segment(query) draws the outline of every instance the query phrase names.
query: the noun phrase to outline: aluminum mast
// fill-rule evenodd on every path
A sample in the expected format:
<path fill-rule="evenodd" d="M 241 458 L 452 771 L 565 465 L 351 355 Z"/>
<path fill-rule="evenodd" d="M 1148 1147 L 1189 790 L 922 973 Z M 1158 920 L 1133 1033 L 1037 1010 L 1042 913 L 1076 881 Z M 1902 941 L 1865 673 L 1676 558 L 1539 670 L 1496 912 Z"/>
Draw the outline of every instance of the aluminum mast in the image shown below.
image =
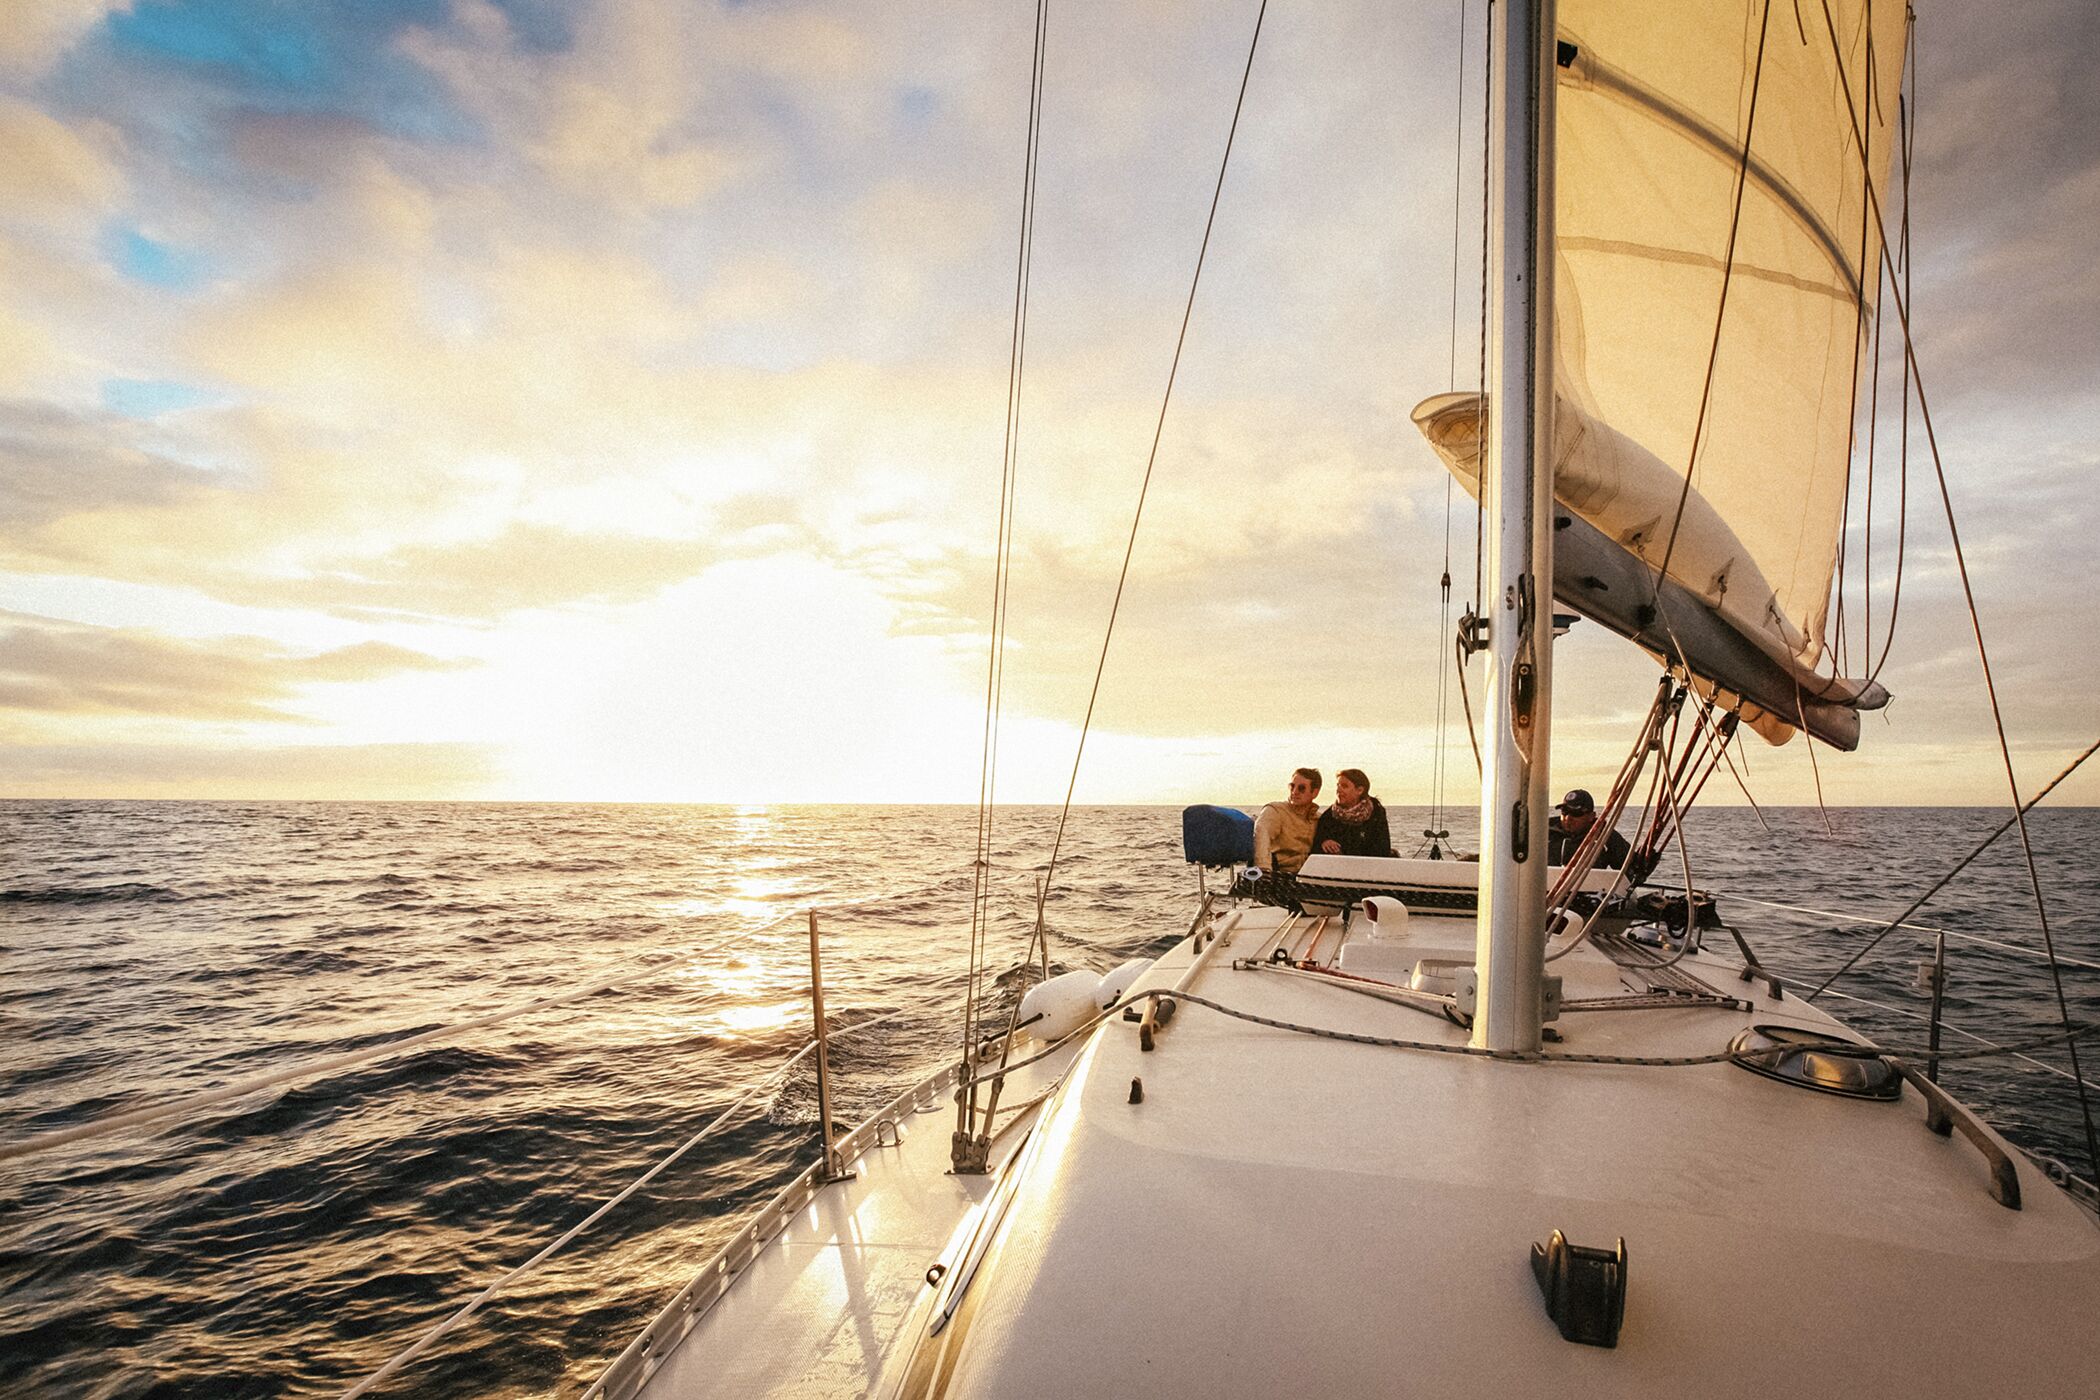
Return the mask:
<path fill-rule="evenodd" d="M 1472 1042 L 1486 1049 L 1533 1052 L 1541 1045 L 1548 808 L 1552 594 L 1551 463 L 1552 366 L 1553 130 L 1556 80 L 1554 0 L 1504 0 L 1490 8 L 1492 73 L 1488 280 L 1495 302 L 1487 402 L 1490 408 L 1482 486 L 1487 517 L 1484 612 L 1490 636 L 1491 669 L 1486 688 L 1481 864 Z"/>

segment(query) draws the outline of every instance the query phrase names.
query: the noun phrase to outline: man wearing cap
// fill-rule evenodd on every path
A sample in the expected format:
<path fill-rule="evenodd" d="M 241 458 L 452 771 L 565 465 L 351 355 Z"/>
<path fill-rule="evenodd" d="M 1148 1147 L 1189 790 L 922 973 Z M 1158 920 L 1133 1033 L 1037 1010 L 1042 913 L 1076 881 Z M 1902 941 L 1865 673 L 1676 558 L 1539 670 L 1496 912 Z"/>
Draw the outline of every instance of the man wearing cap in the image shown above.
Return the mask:
<path fill-rule="evenodd" d="M 1554 867 L 1568 864 L 1597 819 L 1594 800 L 1588 790 L 1576 789 L 1568 792 L 1557 807 L 1557 814 L 1549 823 L 1548 846 L 1548 864 Z M 1595 869 L 1621 869 L 1631 852 L 1628 841 L 1614 830 L 1607 833 L 1602 850 L 1595 862 Z"/>

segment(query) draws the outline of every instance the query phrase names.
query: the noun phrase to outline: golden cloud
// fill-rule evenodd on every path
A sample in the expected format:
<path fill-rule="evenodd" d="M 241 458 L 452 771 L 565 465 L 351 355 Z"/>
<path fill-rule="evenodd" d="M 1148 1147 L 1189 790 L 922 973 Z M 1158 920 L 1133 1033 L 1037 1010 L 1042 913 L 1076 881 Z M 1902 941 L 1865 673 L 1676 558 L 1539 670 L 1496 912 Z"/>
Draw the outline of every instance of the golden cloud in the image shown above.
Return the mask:
<path fill-rule="evenodd" d="M 310 654 L 296 653 L 256 637 L 224 637 L 200 641 L 169 636 L 144 629 L 95 627 L 0 611 L 0 710 L 60 715 L 127 714 L 224 721 L 301 722 L 303 717 L 280 706 L 311 684 L 363 682 L 409 671 L 453 670 L 476 663 L 448 660 L 376 641 Z"/>

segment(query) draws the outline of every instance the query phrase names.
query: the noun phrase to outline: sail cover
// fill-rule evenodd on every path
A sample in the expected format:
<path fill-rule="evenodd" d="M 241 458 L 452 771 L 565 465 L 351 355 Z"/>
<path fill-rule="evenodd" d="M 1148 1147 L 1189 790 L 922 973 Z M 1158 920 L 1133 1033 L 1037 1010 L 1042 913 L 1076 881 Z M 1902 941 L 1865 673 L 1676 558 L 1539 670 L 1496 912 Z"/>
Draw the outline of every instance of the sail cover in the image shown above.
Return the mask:
<path fill-rule="evenodd" d="M 1883 195 L 1896 139 L 1907 8 L 1900 0 L 1828 0 L 1763 0 L 1561 0 L 1556 142 L 1556 409 L 1553 445 L 1556 498 L 1611 542 L 1683 587 L 1795 680 L 1806 698 L 1858 708 L 1885 701 L 1885 691 L 1829 674 L 1824 637 L 1843 520 L 1857 396 L 1878 291 L 1881 248 L 1867 189 Z M 1451 395 L 1418 409 L 1415 418 L 1453 469 L 1471 478 L 1477 430 Z M 1685 646 L 1691 669 L 1728 690 L 1744 689 L 1720 659 Z"/>

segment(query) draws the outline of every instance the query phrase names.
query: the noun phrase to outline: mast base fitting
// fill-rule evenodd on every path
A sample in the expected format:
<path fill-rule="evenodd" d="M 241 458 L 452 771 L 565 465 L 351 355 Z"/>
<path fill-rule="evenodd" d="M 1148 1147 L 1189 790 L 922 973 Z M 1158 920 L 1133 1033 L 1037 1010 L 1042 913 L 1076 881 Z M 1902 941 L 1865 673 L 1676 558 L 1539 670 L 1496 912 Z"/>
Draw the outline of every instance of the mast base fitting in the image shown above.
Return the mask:
<path fill-rule="evenodd" d="M 1458 970 L 1454 991 L 1454 1010 L 1469 1023 L 1478 1016 L 1480 991 L 1478 967 L 1476 963 Z M 1548 974 L 1541 977 L 1541 1020 L 1544 1025 L 1558 1020 L 1562 1010 L 1562 977 Z"/>
<path fill-rule="evenodd" d="M 1530 1263 L 1544 1299 L 1547 1312 L 1566 1341 L 1612 1349 L 1616 1346 L 1624 1315 L 1627 1279 L 1627 1255 L 1624 1237 L 1618 1239 L 1615 1251 L 1574 1245 L 1557 1228 L 1546 1243 L 1531 1245 Z"/>
<path fill-rule="evenodd" d="M 988 1135 L 975 1135 L 957 1130 L 951 1137 L 951 1172 L 957 1175 L 983 1175 L 988 1173 L 990 1139 Z"/>

